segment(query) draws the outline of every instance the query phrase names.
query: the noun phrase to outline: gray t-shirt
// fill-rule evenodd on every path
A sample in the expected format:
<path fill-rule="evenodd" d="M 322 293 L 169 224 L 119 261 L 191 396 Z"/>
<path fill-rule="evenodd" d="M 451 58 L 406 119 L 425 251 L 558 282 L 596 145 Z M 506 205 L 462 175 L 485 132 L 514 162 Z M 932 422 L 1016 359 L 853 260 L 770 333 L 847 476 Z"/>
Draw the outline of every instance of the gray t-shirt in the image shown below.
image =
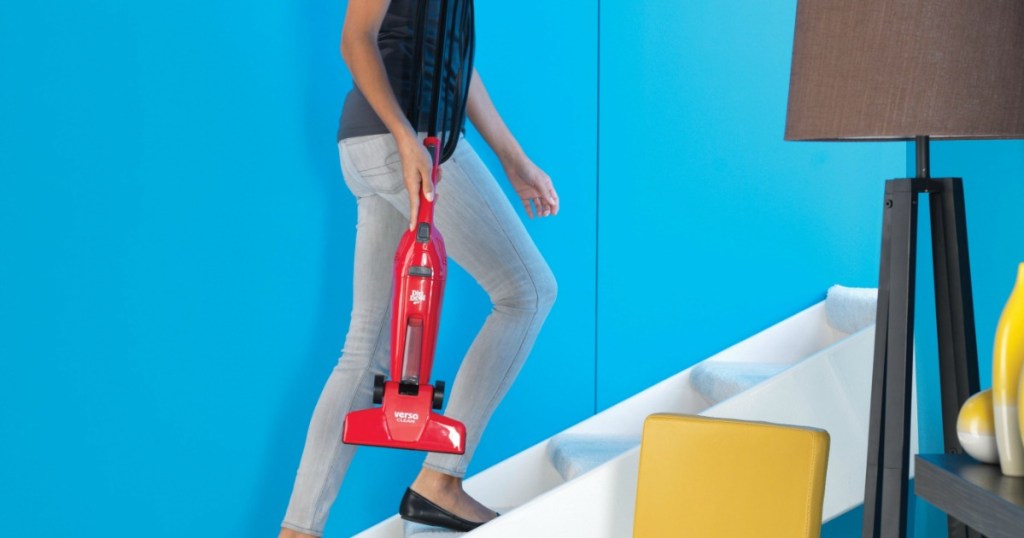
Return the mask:
<path fill-rule="evenodd" d="M 437 14 L 439 10 L 439 0 L 392 0 L 382 22 L 378 35 L 378 45 L 388 78 L 399 104 L 408 116 L 410 103 L 414 96 L 414 49 L 416 45 L 416 24 L 419 8 L 426 9 L 427 16 L 424 25 L 424 62 L 421 80 L 432 81 L 434 49 L 436 42 Z M 389 132 L 358 87 L 354 87 L 345 98 L 337 134 L 337 140 L 351 137 L 385 133 Z M 430 103 L 421 102 L 417 120 L 412 123 L 416 131 L 427 131 Z M 454 91 L 449 90 L 443 97 L 447 100 L 440 105 L 451 110 L 455 103 Z M 454 88 L 454 80 L 449 80 L 448 88 Z"/>

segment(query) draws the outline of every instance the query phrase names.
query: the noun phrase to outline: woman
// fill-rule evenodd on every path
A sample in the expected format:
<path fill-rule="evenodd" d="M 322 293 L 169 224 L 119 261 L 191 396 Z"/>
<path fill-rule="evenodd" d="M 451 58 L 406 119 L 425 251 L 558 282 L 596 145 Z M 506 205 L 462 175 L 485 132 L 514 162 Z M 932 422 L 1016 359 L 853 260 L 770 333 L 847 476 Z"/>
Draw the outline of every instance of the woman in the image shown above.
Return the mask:
<path fill-rule="evenodd" d="M 413 125 L 403 112 L 409 89 L 400 84 L 410 63 L 410 16 L 419 0 L 350 0 L 343 28 L 341 52 L 357 86 L 346 99 L 339 130 L 339 150 L 345 182 L 357 199 L 358 208 L 352 317 L 341 358 L 329 377 L 312 416 L 305 445 L 280 537 L 319 536 L 356 447 L 341 444 L 341 426 L 347 412 L 370 406 L 373 375 L 386 373 L 389 359 L 389 331 L 392 261 L 403 227 L 413 228 L 421 188 L 429 200 L 435 195 L 430 180 L 431 158 L 420 140 L 426 125 Z M 518 373 L 556 296 L 556 284 L 552 273 L 496 181 L 464 138 L 442 168 L 442 181 L 438 184 L 435 222 L 451 259 L 467 270 L 487 292 L 494 306 L 463 360 L 453 384 L 445 414 L 464 423 L 468 432 L 464 455 L 430 453 L 399 506 L 402 517 L 465 531 L 497 516 L 462 490 L 462 479 L 488 419 Z M 559 199 L 549 177 L 527 157 L 495 109 L 478 75 L 474 70 L 467 102 L 467 116 L 499 159 L 528 216 L 548 217 L 559 212 Z"/>

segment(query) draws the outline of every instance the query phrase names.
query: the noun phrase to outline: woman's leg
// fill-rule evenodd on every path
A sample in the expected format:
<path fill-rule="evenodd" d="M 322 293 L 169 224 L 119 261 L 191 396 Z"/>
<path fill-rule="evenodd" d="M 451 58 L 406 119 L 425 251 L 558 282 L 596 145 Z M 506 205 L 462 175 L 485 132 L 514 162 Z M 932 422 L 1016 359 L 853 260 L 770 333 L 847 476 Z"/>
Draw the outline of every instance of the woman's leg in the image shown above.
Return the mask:
<path fill-rule="evenodd" d="M 467 427 L 467 450 L 463 456 L 430 454 L 413 488 L 441 506 L 468 520 L 482 521 L 495 515 L 461 490 L 461 481 L 486 423 L 520 369 L 556 296 L 555 279 L 499 185 L 464 139 L 453 157 L 444 167 L 435 218 L 439 230 L 444 235 L 447 253 L 476 279 L 488 293 L 494 307 L 467 354 L 454 381 L 445 414 L 462 421 Z M 384 135 L 341 148 L 347 184 L 360 198 L 353 317 L 342 358 L 317 404 L 283 530 L 319 535 L 352 454 L 352 448 L 339 443 L 342 419 L 355 402 L 369 401 L 373 373 L 383 373 L 388 359 L 391 263 L 398 239 L 408 223 L 408 202 L 392 137 Z M 369 361 L 372 371 L 358 364 L 357 356 Z M 372 343 L 357 334 L 377 336 Z M 390 216 L 384 224 L 375 220 L 385 214 Z M 343 364 L 352 357 L 352 365 Z"/>
<path fill-rule="evenodd" d="M 387 202 L 377 195 L 369 194 L 358 199 L 358 220 L 355 247 L 353 306 L 350 324 L 341 357 L 329 377 L 314 410 L 288 508 L 282 526 L 281 536 L 321 536 L 330 507 L 337 495 L 343 477 L 354 454 L 355 447 L 341 443 L 341 431 L 344 418 L 348 411 L 370 407 L 373 375 L 386 373 L 389 350 L 389 329 L 392 264 L 399 237 L 407 225 L 407 220 Z"/>
<path fill-rule="evenodd" d="M 445 414 L 463 422 L 467 429 L 467 448 L 463 456 L 432 453 L 425 460 L 425 467 L 458 477 L 464 476 L 488 420 L 516 377 L 529 353 L 555 299 L 557 288 L 554 276 L 498 183 L 466 140 L 462 140 L 454 156 L 445 164 L 436 209 L 436 223 L 445 240 L 448 254 L 478 282 L 488 294 L 493 307 L 463 360 L 454 381 Z"/>
<path fill-rule="evenodd" d="M 495 515 L 461 491 L 461 482 L 488 420 L 520 370 L 555 299 L 556 280 L 503 191 L 466 140 L 461 140 L 454 156 L 443 165 L 442 180 L 438 186 L 435 222 L 444 239 L 448 255 L 472 275 L 490 296 L 493 308 L 464 358 L 453 384 L 445 415 L 464 422 L 467 430 L 466 452 L 462 455 L 430 453 L 424 462 L 424 470 L 413 485 L 414 490 L 459 516 L 474 521 L 490 519 Z M 384 195 L 403 214 L 408 215 L 408 201 L 404 192 Z"/>

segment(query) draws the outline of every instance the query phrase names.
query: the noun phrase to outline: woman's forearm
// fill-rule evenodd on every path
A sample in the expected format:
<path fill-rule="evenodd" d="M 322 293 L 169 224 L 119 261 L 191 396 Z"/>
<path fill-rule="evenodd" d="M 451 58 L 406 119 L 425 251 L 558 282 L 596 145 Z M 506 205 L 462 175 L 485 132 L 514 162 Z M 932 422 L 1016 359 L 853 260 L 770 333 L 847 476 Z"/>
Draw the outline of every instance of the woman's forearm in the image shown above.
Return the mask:
<path fill-rule="evenodd" d="M 483 83 L 476 70 L 474 69 L 471 81 L 469 95 L 467 103 L 467 114 L 470 120 L 487 143 L 495 153 L 504 163 L 521 157 L 523 153 L 522 149 L 510 131 L 497 111 Z"/>
<path fill-rule="evenodd" d="M 382 0 L 375 0 L 372 7 L 363 6 L 358 8 L 350 4 L 349 12 L 346 16 L 342 34 L 341 53 L 353 77 L 354 82 L 388 130 L 393 134 L 399 143 L 415 141 L 416 132 L 404 114 L 391 86 L 380 53 L 377 42 L 378 32 L 389 2 Z"/>

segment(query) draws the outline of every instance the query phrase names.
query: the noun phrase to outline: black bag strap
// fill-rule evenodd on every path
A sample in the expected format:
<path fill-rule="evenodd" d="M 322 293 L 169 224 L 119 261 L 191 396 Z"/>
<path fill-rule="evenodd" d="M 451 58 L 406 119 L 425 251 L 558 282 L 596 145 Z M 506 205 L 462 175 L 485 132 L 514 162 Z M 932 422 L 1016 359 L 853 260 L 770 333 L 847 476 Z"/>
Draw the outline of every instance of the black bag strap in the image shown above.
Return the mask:
<path fill-rule="evenodd" d="M 405 114 L 415 126 L 421 117 L 423 102 L 429 103 L 427 130 L 429 136 L 441 137 L 441 162 L 445 162 L 453 154 L 464 126 L 466 109 L 473 70 L 473 60 L 475 45 L 474 9 L 472 0 L 421 0 L 417 8 L 413 57 L 413 70 L 411 78 L 413 92 Z M 435 12 L 437 21 L 436 36 L 432 58 L 432 76 L 428 79 L 424 75 L 427 71 L 427 21 Z"/>

